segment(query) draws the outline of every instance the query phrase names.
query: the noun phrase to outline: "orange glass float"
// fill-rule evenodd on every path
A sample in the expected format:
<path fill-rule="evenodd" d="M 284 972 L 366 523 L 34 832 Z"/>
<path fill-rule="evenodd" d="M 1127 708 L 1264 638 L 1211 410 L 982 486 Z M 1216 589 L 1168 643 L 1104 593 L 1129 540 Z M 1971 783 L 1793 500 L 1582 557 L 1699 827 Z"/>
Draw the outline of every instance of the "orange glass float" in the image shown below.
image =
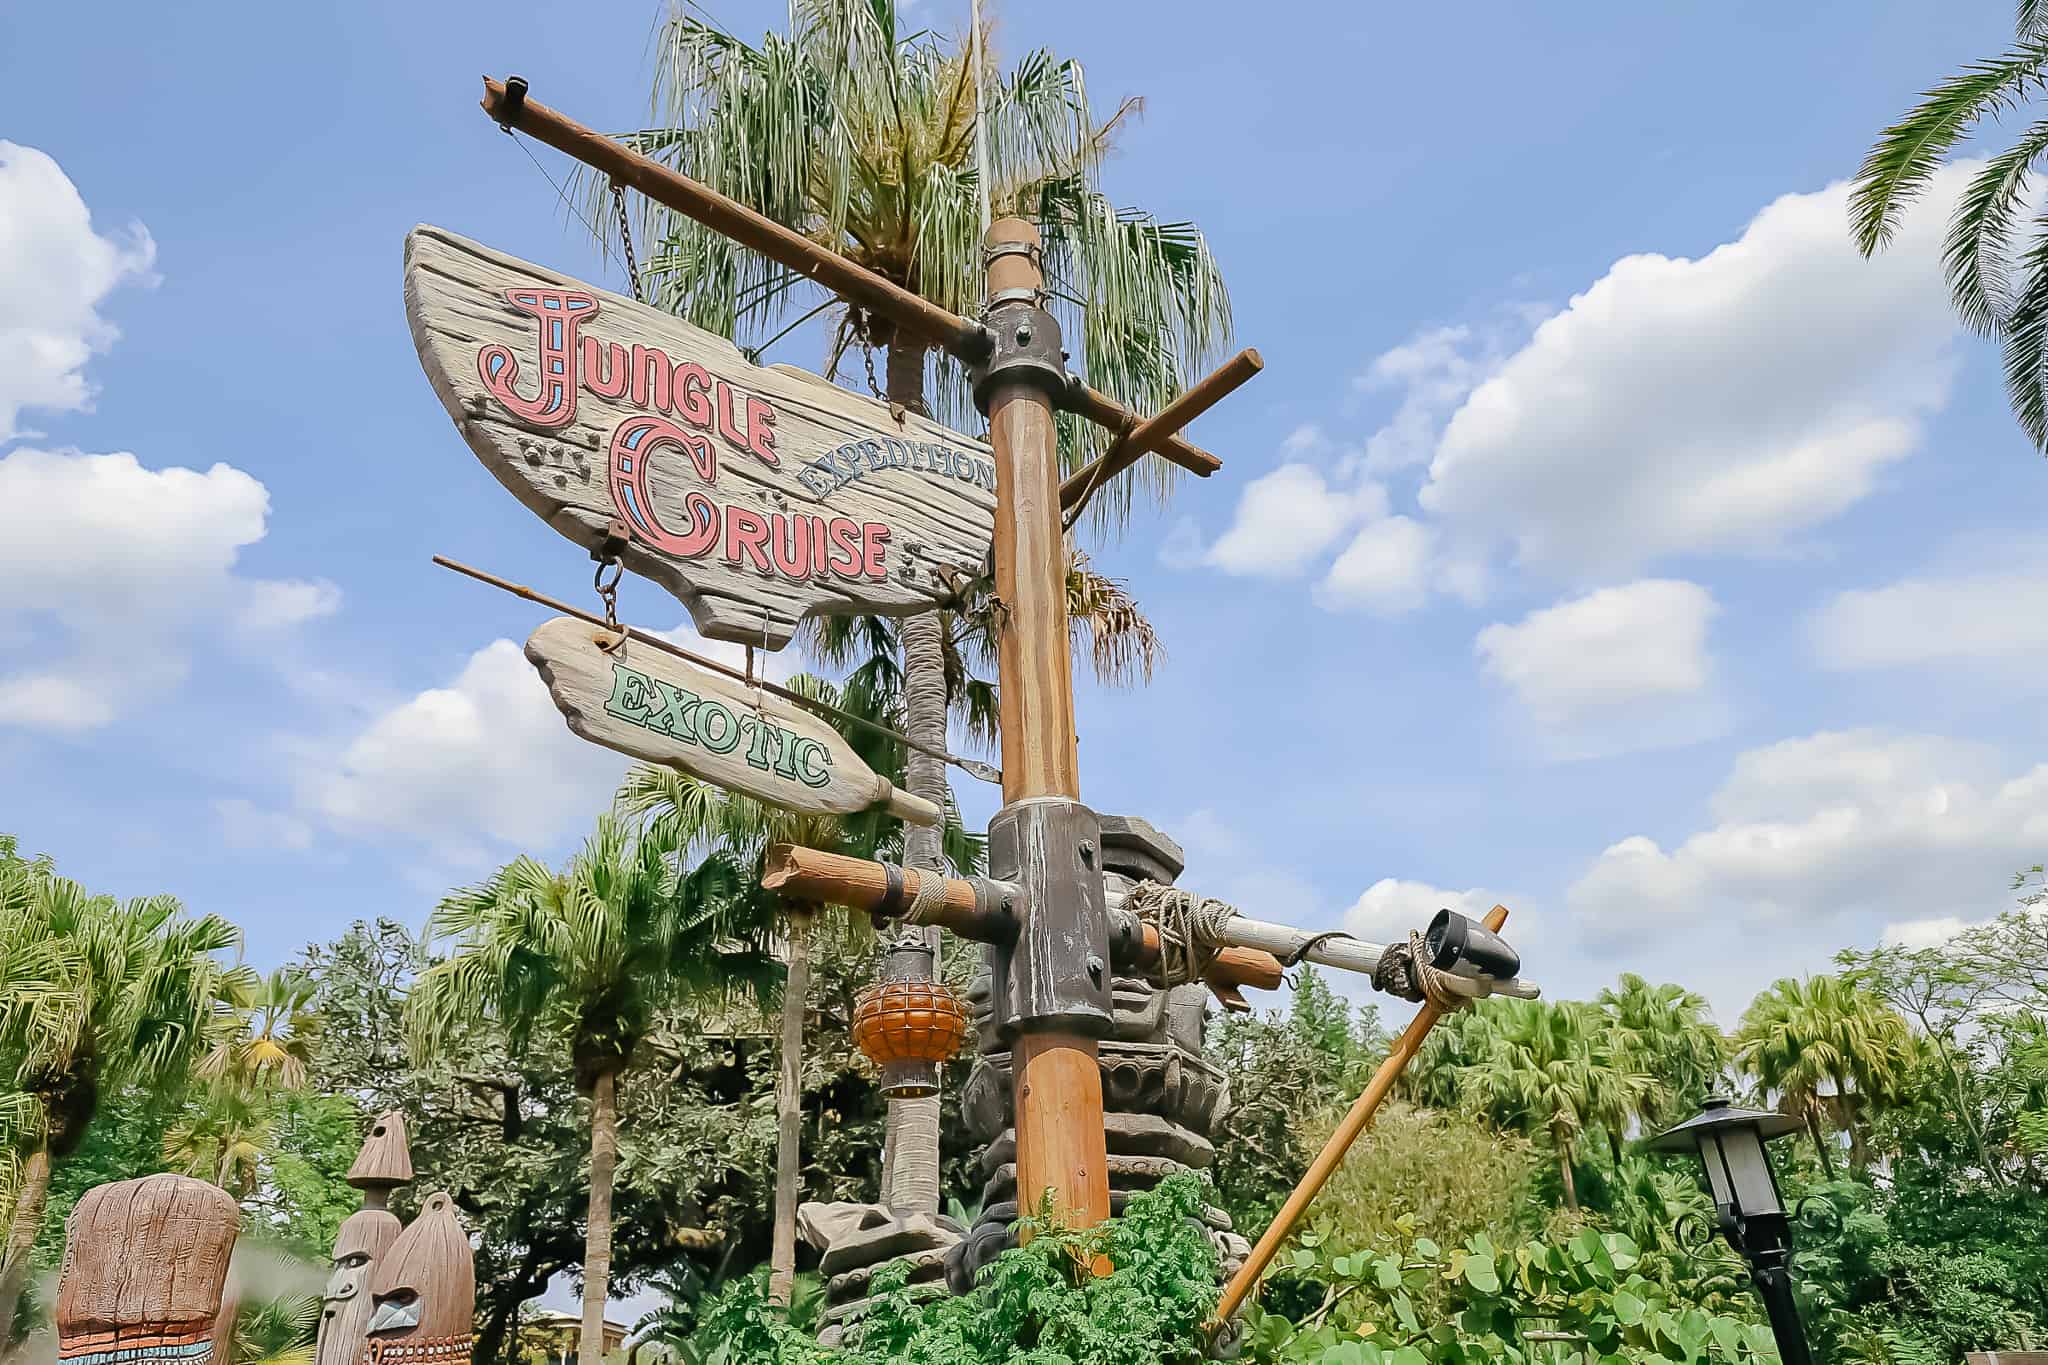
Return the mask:
<path fill-rule="evenodd" d="M 935 979 L 933 949 L 914 937 L 891 946 L 885 954 L 882 980 L 864 990 L 856 1002 L 852 1032 L 857 1047 L 881 1072 L 881 1091 L 889 1099 L 923 1098 L 938 1092 L 941 1066 L 957 1052 L 969 1026 L 966 1009 L 950 985 Z"/>

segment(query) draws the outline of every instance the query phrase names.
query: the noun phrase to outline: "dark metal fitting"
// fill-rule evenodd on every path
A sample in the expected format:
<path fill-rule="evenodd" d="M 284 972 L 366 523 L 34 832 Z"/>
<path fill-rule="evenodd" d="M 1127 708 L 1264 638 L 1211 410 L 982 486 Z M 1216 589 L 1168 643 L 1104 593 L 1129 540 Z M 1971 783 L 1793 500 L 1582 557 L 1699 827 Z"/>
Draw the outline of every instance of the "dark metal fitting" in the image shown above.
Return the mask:
<path fill-rule="evenodd" d="M 1110 912 L 1108 942 L 1110 962 L 1120 971 L 1135 968 L 1142 957 L 1144 942 L 1142 921 L 1131 911 L 1119 909 Z"/>
<path fill-rule="evenodd" d="M 906 903 L 904 870 L 900 865 L 884 862 L 885 880 L 885 891 L 883 897 L 870 912 L 879 919 L 892 919 L 901 915 L 907 907 Z"/>
<path fill-rule="evenodd" d="M 1021 918 L 1017 909 L 1021 901 L 1021 893 L 1015 885 L 982 877 L 968 878 L 975 892 L 975 918 L 978 924 L 989 930 L 989 937 L 981 941 L 1006 944 L 1015 941 Z"/>
<path fill-rule="evenodd" d="M 939 1093 L 941 1079 L 941 1069 L 939 1063 L 910 1059 L 900 1059 L 884 1062 L 878 1067 L 881 1090 L 890 1099 L 925 1098 Z"/>
<path fill-rule="evenodd" d="M 929 983 L 935 979 L 935 952 L 920 934 L 907 934 L 883 948 L 880 978 L 884 982 L 910 982 Z"/>
<path fill-rule="evenodd" d="M 1079 802 L 1065 798 L 1031 798 L 1008 805 L 989 822 L 989 868 L 997 879 L 1017 883 L 1029 912 L 1022 916 L 1014 944 L 992 948 L 992 1016 L 1000 1035 L 1011 1038 L 1019 1031 L 1061 1031 L 1096 1037 L 1108 1036 L 1114 1022 L 1106 962 L 1110 959 L 1110 926 L 1103 875 L 1082 858 L 1081 845 L 1097 843 L 1101 836 L 1097 815 Z"/>
<path fill-rule="evenodd" d="M 1009 256 L 1025 256 L 1037 264 L 1042 262 L 1043 254 L 1042 245 L 1022 240 L 1006 240 L 984 245 L 984 266 L 992 264 L 997 260 Z"/>
<path fill-rule="evenodd" d="M 976 407 L 986 416 L 994 390 L 1003 385 L 1021 383 L 1042 389 L 1056 405 L 1071 406 L 1072 382 L 1064 364 L 1060 330 L 1056 319 L 1042 307 L 1025 299 L 998 303 L 987 311 L 983 320 L 993 334 L 994 352 L 984 363 L 969 369 Z"/>
<path fill-rule="evenodd" d="M 602 541 L 590 551 L 593 560 L 601 564 L 606 564 L 617 558 L 631 541 L 631 530 L 624 521 L 615 518 L 607 523 Z"/>
<path fill-rule="evenodd" d="M 529 83 L 523 76 L 511 75 L 505 80 L 505 95 L 498 108 L 498 121 L 508 129 L 516 127 L 522 119 Z"/>

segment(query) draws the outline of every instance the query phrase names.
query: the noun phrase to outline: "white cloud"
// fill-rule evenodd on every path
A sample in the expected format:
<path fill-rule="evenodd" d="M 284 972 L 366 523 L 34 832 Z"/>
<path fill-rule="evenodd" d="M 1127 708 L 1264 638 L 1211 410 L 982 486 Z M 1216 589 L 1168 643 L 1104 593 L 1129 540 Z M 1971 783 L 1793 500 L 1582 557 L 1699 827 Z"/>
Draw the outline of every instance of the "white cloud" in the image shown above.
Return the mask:
<path fill-rule="evenodd" d="M 2000 907 L 1988 901 L 2004 871 L 2037 860 L 2048 839 L 2048 763 L 2015 773 L 1982 748 L 1941 737 L 1860 730 L 1816 734 L 1743 753 L 1710 805 L 1715 822 L 1668 850 L 1648 836 L 1634 835 L 1608 847 L 1569 891 L 1569 905 L 1581 919 L 1618 939 L 1650 934 L 1689 920 L 1708 920 L 1731 932 L 1743 922 L 1767 926 L 1771 933 L 1815 931 L 1849 916 L 1877 926 L 1952 917 L 1976 919 Z"/>
<path fill-rule="evenodd" d="M 312 845 L 313 831 L 308 822 L 290 813 L 263 809 L 244 798 L 215 799 L 213 808 L 223 839 L 230 848 L 245 851 L 272 852 L 279 850 L 304 851 Z"/>
<path fill-rule="evenodd" d="M 1283 578 L 1298 576 L 1346 531 L 1360 522 L 1387 515 L 1386 490 L 1368 481 L 1353 489 L 1332 486 L 1316 465 L 1290 461 L 1247 484 L 1240 496 L 1231 527 L 1208 548 L 1203 562 L 1235 575 Z"/>
<path fill-rule="evenodd" d="M 1396 515 L 1366 524 L 1332 565 L 1316 589 L 1316 602 L 1329 609 L 1359 608 L 1390 615 L 1408 612 L 1422 605 L 1433 586 L 1438 537 L 1435 529 L 1406 516 Z"/>
<path fill-rule="evenodd" d="M 1983 924 L 1984 920 L 1970 921 L 1954 914 L 1892 923 L 1885 926 L 1881 934 L 1881 942 L 1886 946 L 1916 950 L 1939 947 L 1963 932 Z"/>
<path fill-rule="evenodd" d="M 1436 449 L 1420 502 L 1460 538 L 1512 543 L 1527 566 L 1568 575 L 1627 573 L 1664 555 L 1705 551 L 1773 549 L 1785 535 L 1822 522 L 1870 492 L 1886 468 L 1916 448 L 1923 419 L 1947 400 L 1955 332 L 1939 258 L 1948 204 L 1968 166 L 1942 170 L 1889 249 L 1870 262 L 1856 254 L 1845 227 L 1846 184 L 1782 197 L 1762 210 L 1738 238 L 1695 260 L 1647 254 L 1625 257 L 1551 319 L 1452 416 Z"/>
<path fill-rule="evenodd" d="M 449 685 L 423 691 L 377 715 L 329 760 L 310 764 L 300 777 L 300 808 L 351 834 L 398 837 L 428 845 L 449 863 L 476 864 L 488 860 L 494 848 L 546 845 L 581 830 L 607 805 L 628 760 L 572 735 L 518 643 L 502 638 L 473 653 Z"/>
<path fill-rule="evenodd" d="M 1506 337 L 1502 329 L 1458 325 L 1427 328 L 1375 358 L 1364 374 L 1352 383 L 1355 390 L 1366 392 L 1397 390 L 1401 396 L 1394 414 L 1366 440 L 1363 463 L 1370 472 L 1391 472 L 1429 463 L 1444 421 L 1506 357 Z"/>
<path fill-rule="evenodd" d="M 1380 943 L 1404 941 L 1411 930 L 1425 929 L 1439 909 L 1450 908 L 1477 922 L 1502 898 L 1480 888 L 1457 891 L 1445 890 L 1423 882 L 1382 877 L 1364 892 L 1344 914 L 1343 927 L 1357 938 Z M 1504 937 L 1514 940 L 1513 928 L 1503 930 Z M 1512 923 L 1525 928 L 1519 916 Z"/>
<path fill-rule="evenodd" d="M 1652 579 L 1604 589 L 1533 612 L 1516 624 L 1495 623 L 1479 631 L 1474 644 L 1486 673 L 1505 687 L 1554 748 L 1571 753 L 1604 752 L 1692 741 L 1720 714 L 1718 704 L 1694 705 L 1710 690 L 1712 670 L 1707 648 L 1708 625 L 1719 610 L 1708 590 L 1690 582 Z"/>
<path fill-rule="evenodd" d="M 269 497 L 262 482 L 222 462 L 203 472 L 184 468 L 148 469 L 130 453 L 94 454 L 23 447 L 0 458 L 0 628 L 39 640 L 30 666 L 0 670 L 0 724 L 77 733 L 106 724 L 128 701 L 173 687 L 187 675 L 191 647 L 229 623 L 278 628 L 336 609 L 340 593 L 330 584 L 248 579 L 234 572 L 238 553 L 265 536 Z"/>
<path fill-rule="evenodd" d="M 1908 578 L 1877 589 L 1843 591 L 1816 613 L 1811 624 L 1814 648 L 1821 665 L 1835 670 L 1860 670 L 1965 660 L 2048 661 L 2048 578 L 2037 569 Z"/>
<path fill-rule="evenodd" d="M 86 204 L 56 162 L 42 152 L 0 138 L 0 442 L 16 436 L 22 410 L 75 411 L 88 407 L 93 393 L 82 372 L 89 357 L 110 347 L 118 331 L 97 312 L 105 297 L 124 281 L 148 278 L 155 252 L 149 234 L 137 223 L 122 238 L 95 233 Z"/>

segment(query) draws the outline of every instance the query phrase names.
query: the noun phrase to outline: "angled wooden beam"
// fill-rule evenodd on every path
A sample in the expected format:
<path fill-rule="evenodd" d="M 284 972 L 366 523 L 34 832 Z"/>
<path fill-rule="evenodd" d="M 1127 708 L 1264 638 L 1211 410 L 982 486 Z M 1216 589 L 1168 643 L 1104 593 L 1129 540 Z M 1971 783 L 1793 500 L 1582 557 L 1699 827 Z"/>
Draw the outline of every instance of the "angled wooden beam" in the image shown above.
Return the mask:
<path fill-rule="evenodd" d="M 1190 422 L 1263 370 L 1263 361 L 1256 350 L 1247 348 L 1185 391 L 1157 415 L 1116 437 L 1102 457 L 1067 478 L 1060 487 L 1061 508 L 1071 517 L 1098 490 L 1145 455 L 1157 450 Z M 1176 462 L 1205 477 L 1221 464 L 1219 460 L 1209 469 L 1195 469 L 1184 462 Z"/>

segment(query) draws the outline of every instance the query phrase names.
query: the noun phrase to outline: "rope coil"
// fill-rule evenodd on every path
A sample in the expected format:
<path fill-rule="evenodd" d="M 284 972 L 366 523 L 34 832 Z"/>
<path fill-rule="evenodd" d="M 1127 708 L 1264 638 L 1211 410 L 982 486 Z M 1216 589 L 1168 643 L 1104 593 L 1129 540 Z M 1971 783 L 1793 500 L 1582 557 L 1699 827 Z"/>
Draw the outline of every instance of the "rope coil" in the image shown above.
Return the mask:
<path fill-rule="evenodd" d="M 1429 1003 L 1445 1014 L 1463 1008 L 1468 998 L 1450 987 L 1447 975 L 1429 962 L 1422 931 L 1411 931 L 1405 944 L 1398 943 L 1386 945 L 1371 978 L 1374 988 L 1415 1003 Z"/>
<path fill-rule="evenodd" d="M 1127 892 L 1124 905 L 1142 920 L 1157 927 L 1160 940 L 1159 968 L 1164 986 L 1169 987 L 1203 980 L 1224 945 L 1221 930 L 1239 912 L 1226 902 L 1202 896 L 1187 889 L 1141 879 Z"/>

